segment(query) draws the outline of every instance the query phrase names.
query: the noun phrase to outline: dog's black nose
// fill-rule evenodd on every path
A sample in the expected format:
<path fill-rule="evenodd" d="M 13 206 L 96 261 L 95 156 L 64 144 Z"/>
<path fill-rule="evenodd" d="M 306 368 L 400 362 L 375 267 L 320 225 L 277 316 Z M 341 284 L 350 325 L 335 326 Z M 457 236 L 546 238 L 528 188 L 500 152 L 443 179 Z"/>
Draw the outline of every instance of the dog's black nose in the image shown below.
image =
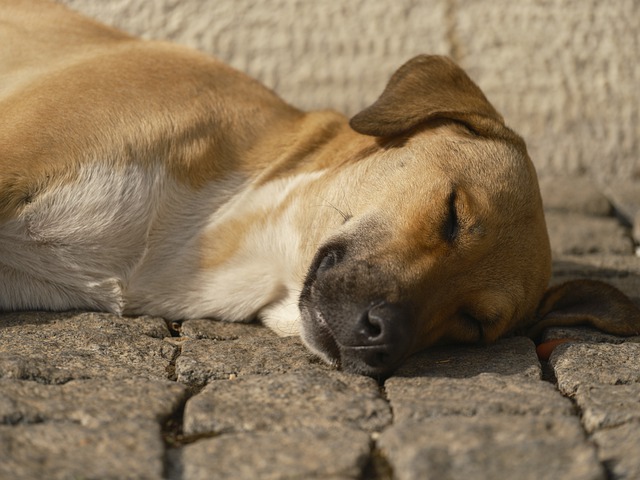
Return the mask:
<path fill-rule="evenodd" d="M 342 348 L 342 366 L 345 370 L 357 372 L 376 377 L 383 377 L 391 373 L 405 357 L 409 348 L 411 338 L 409 317 L 406 307 L 398 304 L 382 301 L 373 304 L 364 310 L 358 319 L 358 323 L 353 330 L 353 338 L 344 343 L 348 345 Z"/>
<path fill-rule="evenodd" d="M 393 328 L 398 326 L 404 319 L 404 313 L 401 307 L 383 301 L 374 304 L 369 308 L 364 311 L 360 318 L 358 328 L 359 332 L 366 344 L 382 344 L 387 342 L 393 334 Z"/>

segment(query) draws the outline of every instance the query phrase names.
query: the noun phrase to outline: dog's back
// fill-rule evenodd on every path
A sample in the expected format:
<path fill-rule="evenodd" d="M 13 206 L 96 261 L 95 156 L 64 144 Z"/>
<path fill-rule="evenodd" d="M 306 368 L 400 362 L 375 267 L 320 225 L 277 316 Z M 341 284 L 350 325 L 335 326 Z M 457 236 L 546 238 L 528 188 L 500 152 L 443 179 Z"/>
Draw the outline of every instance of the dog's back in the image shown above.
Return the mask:
<path fill-rule="evenodd" d="M 0 298 L 0 310 L 35 308 L 91 308 L 122 313 L 124 286 L 150 255 L 154 262 L 170 264 L 177 250 L 194 247 L 194 233 L 223 204 L 243 187 L 254 172 L 241 162 L 264 131 L 300 114 L 259 83 L 206 55 L 167 43 L 138 40 L 79 15 L 54 2 L 10 1 L 0 2 L 0 43 L 11 48 L 0 48 Z M 193 264 L 180 267 L 198 269 Z"/>

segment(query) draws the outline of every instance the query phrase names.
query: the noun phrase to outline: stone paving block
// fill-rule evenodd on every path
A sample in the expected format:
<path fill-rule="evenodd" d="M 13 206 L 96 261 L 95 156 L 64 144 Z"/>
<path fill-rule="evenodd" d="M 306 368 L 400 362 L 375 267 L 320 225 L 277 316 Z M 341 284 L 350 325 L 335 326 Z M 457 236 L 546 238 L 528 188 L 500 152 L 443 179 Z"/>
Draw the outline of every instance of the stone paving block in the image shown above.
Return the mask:
<path fill-rule="evenodd" d="M 484 346 L 477 345 L 463 346 L 448 346 L 431 348 L 412 356 L 395 372 L 394 377 L 415 377 L 419 376 L 436 377 L 463 378 L 471 377 L 484 373 L 494 373 L 504 375 L 521 375 L 534 379 L 541 379 L 541 368 L 535 352 L 535 345 L 530 339 L 523 337 L 513 337 L 499 340 L 492 344 Z"/>
<path fill-rule="evenodd" d="M 626 294 L 640 306 L 640 257 L 623 255 L 587 255 L 583 256 L 569 255 L 554 256 L 552 284 L 564 283 L 569 280 L 585 278 L 603 281 L 616 287 Z"/>
<path fill-rule="evenodd" d="M 545 211 L 549 212 L 574 213 L 593 216 L 606 217 L 613 215 L 613 206 L 607 198 L 590 178 L 582 177 L 545 177 L 540 179 L 539 183 Z"/>
<path fill-rule="evenodd" d="M 36 313 L 1 314 L 0 322 L 0 377 L 35 380 L 45 383 L 63 383 L 71 379 L 86 378 L 168 378 L 168 371 L 173 358 L 177 353 L 177 347 L 162 339 L 170 334 L 163 319 L 148 317 L 126 318 L 108 314 L 89 313 Z"/>
<path fill-rule="evenodd" d="M 503 479 L 535 480 L 546 479 L 581 480 L 606 478 L 603 469 L 597 460 L 595 449 L 587 442 L 577 417 L 552 417 L 499 415 L 501 416 L 448 417 L 396 424 L 384 431 L 378 441 L 378 445 L 390 463 L 396 480 L 431 479 Z"/>
<path fill-rule="evenodd" d="M 640 443 L 640 423 L 636 422 L 632 422 L 613 428 L 609 428 L 601 430 L 592 435 L 592 440 L 598 445 L 598 457 L 607 467 L 610 473 L 609 478 L 619 480 L 635 480 L 640 478 L 640 455 L 638 455 Z"/>
<path fill-rule="evenodd" d="M 626 385 L 591 385 L 579 386 L 575 394 L 575 400 L 582 413 L 582 422 L 586 430 L 591 433 L 599 429 L 616 426 L 633 421 L 640 423 L 640 383 Z"/>
<path fill-rule="evenodd" d="M 69 422 L 49 422 L 38 424 L 24 424 L 9 426 L 0 425 L 0 478 L 33 480 L 34 479 L 158 479 L 163 478 L 164 460 L 164 446 L 159 425 L 154 421 L 139 419 L 135 421 L 128 420 L 118 421 L 93 427 Z"/>
<path fill-rule="evenodd" d="M 392 421 L 388 403 L 382 397 L 377 383 L 371 378 L 337 372 L 316 372 L 297 372 L 278 375 L 244 377 L 233 380 L 211 382 L 202 392 L 189 400 L 186 404 L 184 418 L 184 433 L 190 435 L 210 432 L 219 433 L 269 430 L 274 431 L 286 431 L 309 427 L 321 428 L 329 430 L 342 427 L 372 431 L 380 430 Z"/>
<path fill-rule="evenodd" d="M 508 415 L 523 415 L 532 414 L 546 416 L 574 414 L 574 409 L 570 401 L 564 397 L 548 382 L 536 381 L 518 376 L 502 376 L 494 374 L 481 374 L 471 378 L 440 378 L 418 377 L 414 378 L 392 377 L 385 382 L 385 390 L 394 414 L 394 422 L 420 421 L 428 418 L 455 415 L 472 416 L 476 415 L 483 416 L 495 414 Z"/>
<path fill-rule="evenodd" d="M 290 371 L 313 369 L 332 370 L 318 358 L 309 352 L 297 337 L 277 337 L 242 338 L 229 341 L 219 341 L 206 339 L 198 340 L 190 340 L 183 343 L 181 355 L 176 359 L 176 372 L 178 381 L 188 384 L 200 386 L 205 384 L 212 380 L 219 380 L 246 375 L 259 374 L 284 373 Z"/>
<path fill-rule="evenodd" d="M 160 428 L 161 423 L 176 411 L 184 400 L 186 387 L 174 382 L 139 378 L 118 381 L 101 379 L 73 380 L 63 385 L 45 385 L 32 381 L 0 379 L 0 424 L 0 465 L 0 478 L 50 479 L 65 478 L 162 478 L 164 466 L 164 445 Z"/>
<path fill-rule="evenodd" d="M 541 338 L 542 342 L 558 339 L 573 339 L 579 342 L 602 343 L 608 343 L 617 344 L 630 342 L 631 343 L 640 343 L 640 336 L 623 337 L 605 333 L 591 327 L 583 326 L 575 327 L 553 327 L 545 330 Z"/>
<path fill-rule="evenodd" d="M 182 322 L 180 326 L 180 334 L 184 336 L 196 339 L 208 339 L 221 341 L 228 340 L 236 340 L 243 337 L 248 337 L 255 338 L 259 337 L 270 338 L 277 338 L 277 335 L 269 329 L 257 323 L 244 323 L 226 322 L 207 319 L 194 319 Z"/>
<path fill-rule="evenodd" d="M 185 447 L 182 456 L 182 479 L 187 480 L 201 480 L 220 479 L 238 480 L 321 479 L 361 479 L 362 472 L 368 460 L 370 449 L 369 435 L 361 431 L 344 428 L 335 428 L 330 430 L 298 430 L 287 432 L 266 432 L 231 434 L 198 441 Z"/>
<path fill-rule="evenodd" d="M 604 192 L 611 201 L 618 213 L 630 222 L 640 213 L 640 179 L 630 180 L 625 180 L 621 179 L 610 185 L 604 185 Z"/>
<path fill-rule="evenodd" d="M 23 424 L 49 422 L 68 422 L 90 427 L 97 427 L 103 424 L 123 420 L 145 419 L 161 422 L 172 414 L 184 400 L 186 388 L 176 382 L 140 379 L 125 379 L 120 381 L 99 379 L 83 380 L 74 380 L 62 385 L 45 385 L 32 381 L 0 379 L 0 424 Z"/>
<path fill-rule="evenodd" d="M 604 385 L 612 385 L 640 383 L 640 368 L 637 363 L 640 356 L 640 343 L 607 344 L 577 343 L 567 343 L 557 346 L 550 358 L 549 362 L 557 379 L 559 389 L 564 395 L 573 396 L 576 392 L 579 386 Z"/>
<path fill-rule="evenodd" d="M 634 247 L 627 229 L 622 226 L 616 218 L 599 218 L 576 214 L 563 214 L 552 212 L 546 212 L 545 217 L 550 238 L 552 253 L 557 254 L 570 254 L 574 255 L 595 254 L 609 254 L 630 255 L 634 254 Z"/>

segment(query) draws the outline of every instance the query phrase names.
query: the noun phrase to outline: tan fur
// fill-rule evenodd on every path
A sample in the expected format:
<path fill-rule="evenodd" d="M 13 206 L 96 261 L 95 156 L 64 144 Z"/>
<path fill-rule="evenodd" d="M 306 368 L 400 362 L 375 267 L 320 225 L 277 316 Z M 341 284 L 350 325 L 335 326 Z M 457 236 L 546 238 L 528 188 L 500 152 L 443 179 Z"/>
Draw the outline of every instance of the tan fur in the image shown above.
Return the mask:
<path fill-rule="evenodd" d="M 333 111 L 302 113 L 255 81 L 210 57 L 172 44 L 138 40 L 46 1 L 4 0 L 0 2 L 0 43 L 12 46 L 0 50 L 0 310 L 91 308 L 119 313 L 160 315 L 174 319 L 212 317 L 232 321 L 261 320 L 280 334 L 301 334 L 307 345 L 326 360 L 356 372 L 384 376 L 411 353 L 437 343 L 489 341 L 550 313 L 572 287 L 548 297 L 544 313 L 536 313 L 550 276 L 550 251 L 536 175 L 522 139 L 510 130 L 479 89 L 451 60 L 421 55 L 406 63 L 392 78 L 379 100 L 351 120 Z M 624 331 L 634 331 L 636 319 Z"/>

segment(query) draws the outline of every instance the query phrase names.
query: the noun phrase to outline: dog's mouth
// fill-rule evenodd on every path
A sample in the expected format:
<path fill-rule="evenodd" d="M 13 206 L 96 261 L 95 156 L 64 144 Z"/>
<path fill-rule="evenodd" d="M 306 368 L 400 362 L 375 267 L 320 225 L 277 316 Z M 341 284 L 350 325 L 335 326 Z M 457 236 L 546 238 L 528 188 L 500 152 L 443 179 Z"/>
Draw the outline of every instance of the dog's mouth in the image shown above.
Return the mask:
<path fill-rule="evenodd" d="M 327 363 L 338 368 L 341 368 L 341 358 L 339 345 L 332 331 L 322 313 L 315 309 L 303 309 L 303 333 L 302 338 L 304 342 L 311 350 L 322 358 Z"/>
<path fill-rule="evenodd" d="M 309 349 L 318 355 L 326 362 L 333 366 L 340 367 L 340 348 L 337 340 L 323 313 L 312 305 L 311 298 L 313 290 L 317 280 L 318 272 L 330 267 L 339 261 L 338 250 L 325 247 L 317 253 L 309 269 L 300 297 L 299 304 L 302 317 L 302 339 Z"/>
<path fill-rule="evenodd" d="M 303 321 L 302 338 L 307 347 L 327 363 L 344 371 L 369 376 L 381 380 L 387 378 L 400 364 L 408 356 L 407 345 L 403 338 L 397 338 L 398 342 L 371 343 L 367 344 L 356 341 L 340 340 L 334 332 L 321 309 L 307 306 L 301 309 Z"/>
<path fill-rule="evenodd" d="M 313 260 L 301 292 L 299 304 L 302 317 L 302 338 L 307 347 L 328 363 L 349 372 L 380 378 L 388 376 L 406 357 L 410 348 L 412 339 L 410 318 L 412 313 L 409 305 L 401 302 L 388 300 L 385 292 L 375 285 L 393 284 L 393 278 L 386 278 L 381 269 L 367 262 L 350 260 L 345 244 L 333 243 L 320 249 Z"/>

